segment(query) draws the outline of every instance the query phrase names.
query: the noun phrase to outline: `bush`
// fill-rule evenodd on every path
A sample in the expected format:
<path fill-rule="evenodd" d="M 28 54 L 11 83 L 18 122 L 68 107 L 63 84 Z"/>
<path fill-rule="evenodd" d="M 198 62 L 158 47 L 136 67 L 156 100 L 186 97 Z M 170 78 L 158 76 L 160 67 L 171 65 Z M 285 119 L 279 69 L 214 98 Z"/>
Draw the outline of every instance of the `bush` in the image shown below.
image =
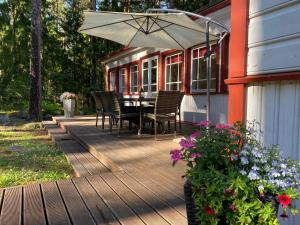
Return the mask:
<path fill-rule="evenodd" d="M 56 115 L 60 115 L 62 110 L 62 108 L 61 104 L 57 103 L 53 103 L 45 101 L 42 101 L 42 113 L 45 115 L 52 115 L 52 116 Z"/>

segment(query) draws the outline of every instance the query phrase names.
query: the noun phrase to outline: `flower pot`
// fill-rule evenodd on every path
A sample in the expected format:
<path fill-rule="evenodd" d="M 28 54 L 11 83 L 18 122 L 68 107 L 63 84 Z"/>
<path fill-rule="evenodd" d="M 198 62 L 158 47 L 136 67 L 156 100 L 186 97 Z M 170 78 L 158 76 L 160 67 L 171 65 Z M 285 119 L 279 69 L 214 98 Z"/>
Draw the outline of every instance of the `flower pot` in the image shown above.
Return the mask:
<path fill-rule="evenodd" d="M 186 205 L 186 209 L 187 215 L 188 225 L 197 225 L 200 223 L 197 223 L 196 218 L 196 210 L 194 202 L 192 195 L 192 185 L 190 181 L 188 180 L 187 179 L 184 185 L 184 193 Z"/>
<path fill-rule="evenodd" d="M 63 100 L 64 116 L 67 118 L 73 117 L 74 116 L 75 106 L 75 99 L 65 99 Z"/>

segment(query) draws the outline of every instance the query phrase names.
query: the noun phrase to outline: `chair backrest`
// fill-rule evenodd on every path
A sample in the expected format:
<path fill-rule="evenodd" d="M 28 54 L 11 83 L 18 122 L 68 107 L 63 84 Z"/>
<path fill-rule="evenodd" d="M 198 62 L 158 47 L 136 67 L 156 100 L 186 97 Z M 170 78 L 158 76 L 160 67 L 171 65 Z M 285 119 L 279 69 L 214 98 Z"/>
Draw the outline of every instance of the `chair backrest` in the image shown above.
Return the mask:
<path fill-rule="evenodd" d="M 94 99 L 96 107 L 96 110 L 102 110 L 103 108 L 103 106 L 101 98 L 101 92 L 99 91 L 98 91 L 91 92 L 92 95 Z"/>
<path fill-rule="evenodd" d="M 159 91 L 156 98 L 155 107 L 155 113 L 158 114 L 168 114 L 173 113 L 177 114 L 178 108 L 180 106 L 182 98 L 182 94 L 178 91 Z"/>
<path fill-rule="evenodd" d="M 100 96 L 103 107 L 105 112 L 109 113 L 113 113 L 121 111 L 120 110 L 120 106 L 117 94 L 113 91 L 107 91 L 103 92 L 100 92 Z"/>

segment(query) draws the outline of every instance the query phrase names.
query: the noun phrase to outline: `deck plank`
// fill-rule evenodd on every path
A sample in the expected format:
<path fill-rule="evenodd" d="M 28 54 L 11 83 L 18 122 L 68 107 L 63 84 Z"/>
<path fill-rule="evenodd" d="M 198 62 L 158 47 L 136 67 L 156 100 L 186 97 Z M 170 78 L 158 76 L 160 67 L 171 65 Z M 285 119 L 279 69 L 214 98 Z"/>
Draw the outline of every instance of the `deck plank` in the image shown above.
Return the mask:
<path fill-rule="evenodd" d="M 34 184 L 30 185 L 24 186 L 23 191 L 24 201 L 23 205 L 24 207 L 23 212 L 24 220 L 23 224 L 26 225 L 46 225 L 46 221 L 45 217 L 43 204 L 42 199 L 41 192 L 39 184 Z"/>
<path fill-rule="evenodd" d="M 165 198 L 161 199 L 148 189 L 146 188 L 134 179 L 127 174 L 125 173 L 119 173 L 115 175 L 134 192 L 139 196 L 152 207 L 166 220 L 170 223 L 176 225 L 180 225 L 187 224 L 187 221 L 185 216 L 181 213 L 177 211 L 173 208 L 166 203 L 171 201 L 175 198 L 177 198 L 176 196 L 172 195 L 166 195 L 165 193 Z M 182 206 L 182 210 L 185 206 L 185 202 L 179 202 L 179 204 Z M 162 200 L 165 199 L 165 201 Z"/>
<path fill-rule="evenodd" d="M 137 215 L 147 224 L 154 224 L 152 225 L 159 224 L 163 225 L 166 224 L 170 224 L 159 215 L 147 204 L 137 195 L 130 189 L 121 182 L 114 174 L 110 173 L 105 173 L 107 174 L 101 174 L 101 176 L 105 181 L 123 200 L 130 208 L 134 210 Z"/>
<path fill-rule="evenodd" d="M 22 212 L 21 214 L 22 206 L 22 187 L 12 187 L 14 188 L 9 188 L 5 190 L 3 202 L 2 209 L 0 217 L 0 225 L 21 225 L 22 219 Z"/>
<path fill-rule="evenodd" d="M 78 159 L 76 156 L 76 155 L 78 152 L 78 143 L 72 140 L 67 140 L 69 141 L 63 141 L 57 142 L 58 146 L 59 146 L 60 150 L 64 152 L 66 157 L 68 161 L 72 166 L 75 173 L 76 177 L 85 176 L 91 175 L 90 174 L 89 172 Z"/>
<path fill-rule="evenodd" d="M 44 200 L 46 214 L 47 214 L 48 225 L 71 225 L 68 214 L 66 210 L 65 206 L 61 197 L 56 183 L 54 182 L 48 182 L 50 183 L 45 183 L 41 184 L 41 188 Z"/>
<path fill-rule="evenodd" d="M 119 196 L 106 184 L 100 176 L 90 176 L 92 177 L 87 177 L 88 182 L 89 181 L 96 191 L 101 197 L 106 204 L 113 212 L 121 223 L 123 225 L 144 225 L 144 224 L 140 218 L 133 212 L 131 208 L 129 208 L 127 204 L 123 202 Z"/>
<path fill-rule="evenodd" d="M 74 225 L 92 225 L 96 224 L 93 219 L 88 209 L 87 209 L 78 192 L 71 180 L 62 180 L 57 182 L 59 188 L 70 216 L 71 220 Z"/>
<path fill-rule="evenodd" d="M 78 191 L 82 198 L 85 203 L 89 209 L 98 225 L 108 225 L 106 224 L 113 225 L 120 225 L 120 224 L 115 217 L 112 212 L 106 205 L 87 180 L 85 179 L 87 178 L 76 178 L 78 179 L 73 179 L 73 181 L 78 190 Z"/>

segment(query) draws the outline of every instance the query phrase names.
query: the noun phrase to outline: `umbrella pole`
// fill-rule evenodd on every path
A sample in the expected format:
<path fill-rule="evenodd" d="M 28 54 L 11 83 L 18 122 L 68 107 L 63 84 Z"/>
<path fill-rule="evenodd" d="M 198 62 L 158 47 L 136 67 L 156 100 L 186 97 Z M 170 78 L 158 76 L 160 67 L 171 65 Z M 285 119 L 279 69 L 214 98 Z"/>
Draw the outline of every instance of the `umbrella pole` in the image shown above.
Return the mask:
<path fill-rule="evenodd" d="M 206 61 L 207 79 L 207 97 L 206 114 L 206 120 L 209 121 L 210 121 L 210 107 L 211 109 L 210 99 L 211 81 L 211 50 L 210 43 L 209 32 L 209 28 L 210 22 L 208 21 L 206 21 Z"/>

